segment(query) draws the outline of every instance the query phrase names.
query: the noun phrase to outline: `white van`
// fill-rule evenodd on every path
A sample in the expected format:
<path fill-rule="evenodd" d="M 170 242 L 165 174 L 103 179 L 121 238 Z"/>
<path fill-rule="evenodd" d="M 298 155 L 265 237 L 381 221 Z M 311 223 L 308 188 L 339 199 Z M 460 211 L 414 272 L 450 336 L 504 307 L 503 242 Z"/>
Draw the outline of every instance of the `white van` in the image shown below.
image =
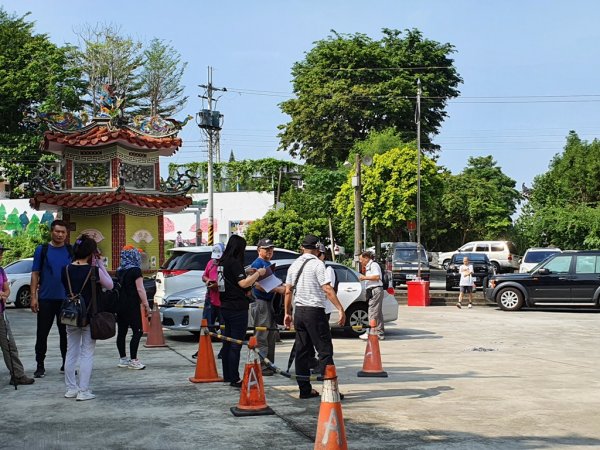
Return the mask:
<path fill-rule="evenodd" d="M 156 293 L 154 296 L 154 300 L 158 305 L 162 305 L 165 298 L 173 293 L 197 287 L 203 284 L 202 279 L 202 275 L 207 264 L 211 257 L 212 250 L 212 246 L 192 246 L 188 247 L 176 247 L 169 250 L 171 254 L 170 258 L 166 261 L 156 275 Z M 300 255 L 296 252 L 275 247 L 272 260 L 289 259 L 294 259 Z M 244 265 L 249 265 L 258 257 L 257 246 L 246 246 Z"/>
<path fill-rule="evenodd" d="M 438 260 L 442 263 L 443 268 L 447 269 L 453 255 L 457 253 L 465 253 L 478 252 L 485 253 L 493 266 L 496 273 L 507 272 L 512 272 L 519 269 L 519 262 L 520 258 L 517 254 L 516 248 L 513 242 L 509 241 L 474 241 L 465 244 L 455 251 L 451 252 L 440 253 Z"/>

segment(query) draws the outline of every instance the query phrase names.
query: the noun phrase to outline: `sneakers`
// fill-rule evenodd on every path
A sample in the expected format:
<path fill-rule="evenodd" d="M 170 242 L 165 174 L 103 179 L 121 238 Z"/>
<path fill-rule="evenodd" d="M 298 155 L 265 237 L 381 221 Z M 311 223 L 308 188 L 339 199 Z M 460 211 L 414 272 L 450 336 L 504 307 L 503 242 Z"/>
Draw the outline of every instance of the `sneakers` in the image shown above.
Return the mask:
<path fill-rule="evenodd" d="M 368 340 L 368 333 L 369 335 L 368 331 L 364 333 L 360 335 L 359 334 L 359 339 L 364 340 Z"/>
<path fill-rule="evenodd" d="M 91 391 L 87 390 L 85 391 L 79 391 L 77 395 L 76 396 L 76 400 L 79 401 L 83 401 L 90 400 L 96 398 L 96 397 Z"/>
<path fill-rule="evenodd" d="M 60 369 L 60 372 L 64 374 L 64 369 L 65 371 L 64 366 L 64 362 Z"/>
<path fill-rule="evenodd" d="M 127 367 L 129 369 L 137 370 L 141 370 L 145 369 L 146 366 L 143 364 L 137 359 L 131 359 Z"/>
<path fill-rule="evenodd" d="M 242 384 L 242 380 L 237 380 L 239 381 L 231 382 L 229 384 L 230 386 L 236 388 L 241 388 Z"/>
<path fill-rule="evenodd" d="M 275 375 L 276 372 L 271 368 L 269 367 L 264 367 L 266 368 L 261 368 L 262 375 L 267 377 Z"/>
<path fill-rule="evenodd" d="M 122 368 L 127 368 L 129 365 L 131 361 L 129 358 L 125 357 L 121 358 L 120 357 L 117 367 Z"/>
<path fill-rule="evenodd" d="M 462 306 L 461 302 L 457 302 L 456 305 L 459 310 L 460 308 L 461 310 Z"/>
<path fill-rule="evenodd" d="M 34 383 L 35 381 L 34 379 L 24 375 L 16 378 L 12 377 L 8 383 L 14 386 L 19 385 L 29 385 Z"/>
<path fill-rule="evenodd" d="M 71 390 L 67 390 L 64 396 L 66 398 L 75 398 L 78 396 L 79 392 L 79 390 L 75 389 Z"/>
<path fill-rule="evenodd" d="M 383 334 L 379 334 L 378 337 L 378 338 L 380 341 L 385 340 L 385 336 Z"/>
<path fill-rule="evenodd" d="M 38 364 L 37 367 L 36 371 L 34 373 L 34 377 L 37 378 L 43 378 L 45 375 L 45 369 L 43 364 Z"/>
<path fill-rule="evenodd" d="M 470 309 L 472 308 L 472 304 L 470 302 L 468 305 L 469 310 Z"/>

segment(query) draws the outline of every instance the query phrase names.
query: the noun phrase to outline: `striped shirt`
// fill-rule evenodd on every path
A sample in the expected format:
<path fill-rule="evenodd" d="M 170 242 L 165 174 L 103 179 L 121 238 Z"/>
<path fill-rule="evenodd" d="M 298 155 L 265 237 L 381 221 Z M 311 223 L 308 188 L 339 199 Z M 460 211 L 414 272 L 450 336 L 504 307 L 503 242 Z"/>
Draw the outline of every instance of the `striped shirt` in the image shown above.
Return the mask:
<path fill-rule="evenodd" d="M 325 308 L 327 299 L 326 295 L 321 286 L 329 283 L 326 273 L 325 265 L 315 256 L 309 253 L 303 253 L 289 268 L 286 279 L 286 284 L 292 286 L 297 282 L 295 290 L 293 294 L 293 303 L 297 306 L 304 306 Z M 297 280 L 300 269 L 306 260 L 308 260 L 305 265 L 299 279 Z"/>

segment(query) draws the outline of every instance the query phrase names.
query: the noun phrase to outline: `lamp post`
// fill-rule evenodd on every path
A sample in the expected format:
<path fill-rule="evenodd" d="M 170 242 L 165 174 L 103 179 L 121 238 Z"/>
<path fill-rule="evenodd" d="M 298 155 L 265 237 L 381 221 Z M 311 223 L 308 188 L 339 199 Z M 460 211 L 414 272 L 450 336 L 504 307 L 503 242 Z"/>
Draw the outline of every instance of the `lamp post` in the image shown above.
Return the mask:
<path fill-rule="evenodd" d="M 420 281 L 421 277 L 421 216 L 421 150 L 421 131 L 420 112 L 421 90 L 420 77 L 417 81 L 417 99 L 416 116 L 415 114 L 417 129 L 417 206 L 417 259 L 418 267 L 417 276 Z"/>
<path fill-rule="evenodd" d="M 362 190 L 361 181 L 361 159 L 358 153 L 355 156 L 355 175 L 352 180 L 352 185 L 354 189 L 355 216 L 354 239 L 354 261 L 356 270 L 360 272 L 360 261 L 359 256 L 362 251 L 361 239 L 362 213 L 361 190 Z"/>

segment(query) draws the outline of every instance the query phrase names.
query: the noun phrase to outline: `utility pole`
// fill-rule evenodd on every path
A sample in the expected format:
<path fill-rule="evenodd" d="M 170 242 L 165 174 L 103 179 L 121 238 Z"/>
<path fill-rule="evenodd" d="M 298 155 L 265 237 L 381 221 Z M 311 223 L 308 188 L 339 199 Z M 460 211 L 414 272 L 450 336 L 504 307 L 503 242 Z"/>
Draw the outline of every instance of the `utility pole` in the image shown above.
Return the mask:
<path fill-rule="evenodd" d="M 206 90 L 206 95 L 200 97 L 207 100 L 208 109 L 204 109 L 199 113 L 200 119 L 198 126 L 206 133 L 208 141 L 208 201 L 207 205 L 208 219 L 208 237 L 207 244 L 211 247 L 214 243 L 214 189 L 213 160 L 215 148 L 219 148 L 218 144 L 219 140 L 219 133 L 221 129 L 221 121 L 222 115 L 217 111 L 213 110 L 213 101 L 217 104 L 213 97 L 213 92 L 218 91 L 226 92 L 227 88 L 215 88 L 212 83 L 212 67 L 208 66 L 208 81 L 207 85 L 198 85 Z M 218 161 L 221 161 L 219 156 Z"/>
<path fill-rule="evenodd" d="M 362 252 L 362 244 L 361 246 L 362 232 L 361 228 L 362 224 L 362 216 L 361 189 L 362 189 L 361 182 L 361 156 L 357 151 L 355 158 L 355 175 L 352 180 L 352 182 L 354 189 L 355 215 L 354 242 L 354 261 L 356 270 L 360 272 L 360 263 L 359 256 Z"/>
<path fill-rule="evenodd" d="M 421 215 L 421 138 L 421 113 L 420 109 L 421 97 L 421 86 L 420 77 L 417 80 L 417 106 L 415 118 L 417 127 L 417 257 L 418 267 L 417 276 L 420 281 L 421 278 L 421 221 L 420 223 Z"/>

